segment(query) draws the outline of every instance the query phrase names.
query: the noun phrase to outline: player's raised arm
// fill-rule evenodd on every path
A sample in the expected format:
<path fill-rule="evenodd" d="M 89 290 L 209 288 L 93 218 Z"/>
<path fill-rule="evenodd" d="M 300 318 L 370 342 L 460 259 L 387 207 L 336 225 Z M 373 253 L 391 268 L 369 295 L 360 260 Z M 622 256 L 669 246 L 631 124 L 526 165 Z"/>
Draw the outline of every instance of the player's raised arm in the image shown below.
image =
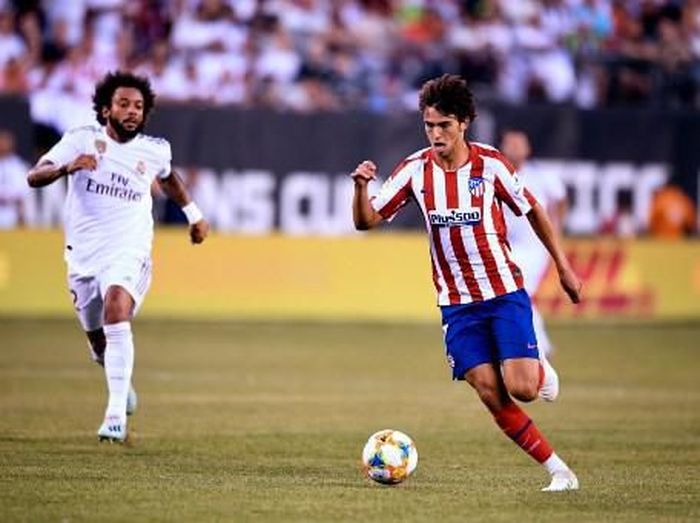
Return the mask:
<path fill-rule="evenodd" d="M 160 186 L 166 196 L 180 206 L 188 221 L 189 227 L 190 239 L 193 244 L 198 244 L 202 243 L 209 233 L 210 226 L 198 207 L 192 200 L 184 184 L 179 176 L 175 171 L 171 171 L 170 175 L 165 178 L 158 178 Z"/>
<path fill-rule="evenodd" d="M 578 303 L 580 300 L 580 294 L 582 285 L 578 277 L 572 268 L 561 246 L 557 235 L 552 224 L 545 211 L 539 203 L 535 202 L 531 210 L 527 213 L 527 217 L 533 229 L 549 252 L 553 259 L 559 275 L 561 285 L 573 303 Z"/>
<path fill-rule="evenodd" d="M 354 223 L 357 230 L 368 230 L 373 228 L 383 221 L 384 218 L 373 208 L 370 202 L 367 187 L 370 181 L 375 179 L 377 170 L 376 166 L 373 162 L 366 160 L 359 164 L 357 168 L 350 175 L 354 181 L 353 214 Z"/>
<path fill-rule="evenodd" d="M 58 165 L 48 160 L 41 160 L 28 172 L 27 181 L 30 187 L 37 188 L 48 185 L 63 177 L 74 173 L 79 170 L 95 170 L 98 161 L 94 155 L 86 154 L 81 154 L 72 161 L 62 165 Z"/>

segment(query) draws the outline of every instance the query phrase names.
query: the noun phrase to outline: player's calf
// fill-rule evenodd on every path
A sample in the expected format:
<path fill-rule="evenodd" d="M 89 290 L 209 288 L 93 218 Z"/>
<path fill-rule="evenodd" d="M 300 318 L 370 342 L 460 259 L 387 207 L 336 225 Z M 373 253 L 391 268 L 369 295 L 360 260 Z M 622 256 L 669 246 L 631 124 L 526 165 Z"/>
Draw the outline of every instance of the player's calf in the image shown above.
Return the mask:
<path fill-rule="evenodd" d="M 88 345 L 92 360 L 102 367 L 105 365 L 104 356 L 107 343 L 104 331 L 102 328 L 86 332 L 88 339 Z M 126 401 L 126 413 L 128 417 L 134 414 L 138 405 L 138 396 L 132 383 L 130 383 Z"/>
<path fill-rule="evenodd" d="M 134 348 L 130 322 L 122 322 L 115 324 L 108 324 L 104 326 L 105 333 L 107 340 L 107 348 L 105 354 L 105 373 L 107 381 L 109 396 L 105 418 L 117 418 L 121 419 L 126 417 L 128 397 L 130 391 L 134 357 Z"/>
<path fill-rule="evenodd" d="M 104 355 L 106 347 L 106 340 L 103 329 L 100 328 L 92 331 L 87 331 L 86 333 L 88 340 L 88 346 L 92 360 L 104 367 Z"/>
<path fill-rule="evenodd" d="M 522 402 L 530 402 L 537 398 L 538 388 L 537 382 L 525 381 L 507 385 L 507 389 L 510 396 Z"/>
<path fill-rule="evenodd" d="M 466 373 L 465 379 L 474 389 L 482 402 L 492 414 L 501 410 L 505 404 L 511 401 L 508 395 L 502 380 L 502 379 L 493 364 L 482 364 L 471 369 Z"/>

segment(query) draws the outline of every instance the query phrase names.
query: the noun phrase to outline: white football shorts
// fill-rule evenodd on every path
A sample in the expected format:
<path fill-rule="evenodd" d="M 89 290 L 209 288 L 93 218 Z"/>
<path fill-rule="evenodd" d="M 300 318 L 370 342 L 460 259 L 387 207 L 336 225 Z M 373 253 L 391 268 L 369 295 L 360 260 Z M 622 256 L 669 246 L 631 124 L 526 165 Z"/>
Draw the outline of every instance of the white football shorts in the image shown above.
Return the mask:
<path fill-rule="evenodd" d="M 548 251 L 542 246 L 536 245 L 534 246 L 512 246 L 512 251 L 516 262 L 522 271 L 524 279 L 524 285 L 526 290 L 530 296 L 534 296 L 547 273 L 550 262 L 550 257 Z"/>
<path fill-rule="evenodd" d="M 151 283 L 152 275 L 152 266 L 150 258 L 132 259 L 118 260 L 107 266 L 97 274 L 89 276 L 73 273 L 68 273 L 68 285 L 77 315 L 82 326 L 85 331 L 97 330 L 103 326 L 103 308 L 105 295 L 110 286 L 119 286 L 125 289 L 131 296 L 135 303 L 131 315 L 133 319 L 142 304 Z"/>

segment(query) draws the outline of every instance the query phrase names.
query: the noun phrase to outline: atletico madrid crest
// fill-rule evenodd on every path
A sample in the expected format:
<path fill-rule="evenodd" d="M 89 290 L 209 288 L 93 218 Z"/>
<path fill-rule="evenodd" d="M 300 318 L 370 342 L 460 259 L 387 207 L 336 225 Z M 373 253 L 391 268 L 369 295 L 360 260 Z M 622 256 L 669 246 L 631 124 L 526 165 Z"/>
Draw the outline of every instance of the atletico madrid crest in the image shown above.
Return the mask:
<path fill-rule="evenodd" d="M 483 178 L 479 177 L 471 178 L 468 180 L 469 185 L 469 190 L 472 195 L 478 197 L 483 196 L 484 192 L 484 183 Z"/>

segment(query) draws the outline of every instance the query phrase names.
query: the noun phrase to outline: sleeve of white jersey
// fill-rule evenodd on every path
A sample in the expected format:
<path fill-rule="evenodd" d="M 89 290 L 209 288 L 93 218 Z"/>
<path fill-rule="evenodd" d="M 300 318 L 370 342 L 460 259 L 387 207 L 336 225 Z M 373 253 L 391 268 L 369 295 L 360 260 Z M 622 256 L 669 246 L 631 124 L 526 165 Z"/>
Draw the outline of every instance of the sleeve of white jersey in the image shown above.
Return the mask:
<path fill-rule="evenodd" d="M 10 175 L 6 181 L 9 184 L 6 188 L 7 196 L 11 198 L 22 198 L 29 190 L 25 177 L 29 167 L 26 163 L 17 157 L 11 161 L 8 173 Z"/>
<path fill-rule="evenodd" d="M 382 185 L 378 193 L 371 198 L 370 202 L 375 211 L 379 213 L 385 220 L 391 221 L 402 207 L 408 202 L 411 196 L 411 180 L 414 167 L 417 162 L 404 161 L 398 166 L 387 180 Z"/>
<path fill-rule="evenodd" d="M 81 140 L 81 130 L 74 130 L 66 132 L 58 143 L 57 143 L 47 152 L 40 158 L 39 163 L 47 161 L 60 166 L 64 165 L 76 159 L 83 151 Z"/>
<path fill-rule="evenodd" d="M 172 154 L 170 142 L 163 140 L 162 150 L 161 155 L 161 165 L 160 169 L 157 174 L 157 178 L 163 179 L 167 178 L 171 175 L 172 169 Z"/>
<path fill-rule="evenodd" d="M 566 198 L 566 188 L 564 183 L 558 173 L 552 172 L 548 177 L 548 189 L 550 200 L 556 202 L 560 202 Z"/>
<path fill-rule="evenodd" d="M 522 179 L 515 171 L 511 171 L 507 165 L 500 160 L 493 161 L 495 173 L 496 196 L 507 205 L 512 210 L 515 215 L 520 216 L 527 214 L 536 202 L 534 196 L 526 189 Z"/>

